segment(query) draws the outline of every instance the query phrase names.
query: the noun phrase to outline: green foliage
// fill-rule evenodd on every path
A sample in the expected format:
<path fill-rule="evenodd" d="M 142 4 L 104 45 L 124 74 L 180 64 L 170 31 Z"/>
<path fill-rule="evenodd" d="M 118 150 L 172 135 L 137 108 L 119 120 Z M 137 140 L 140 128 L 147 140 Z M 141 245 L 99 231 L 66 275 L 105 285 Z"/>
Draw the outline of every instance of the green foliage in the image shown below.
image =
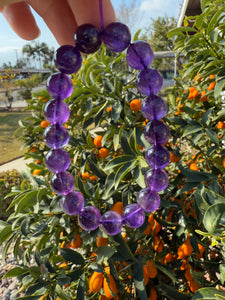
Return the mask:
<path fill-rule="evenodd" d="M 20 173 L 15 170 L 10 170 L 12 171 L 1 172 L 0 175 L 0 220 L 6 221 L 6 220 L 12 212 L 13 211 L 12 209 L 8 210 L 7 209 L 11 202 L 13 198 L 13 196 L 5 198 L 11 191 L 12 187 L 14 189 L 22 183 L 23 179 Z"/>

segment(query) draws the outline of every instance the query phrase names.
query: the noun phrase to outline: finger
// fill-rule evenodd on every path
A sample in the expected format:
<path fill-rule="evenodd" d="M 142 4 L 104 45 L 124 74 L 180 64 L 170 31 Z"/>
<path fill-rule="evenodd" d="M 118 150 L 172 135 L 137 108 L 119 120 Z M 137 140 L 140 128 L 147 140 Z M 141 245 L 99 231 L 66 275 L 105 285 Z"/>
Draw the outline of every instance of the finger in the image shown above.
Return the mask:
<path fill-rule="evenodd" d="M 92 24 L 96 26 L 100 29 L 101 27 L 100 12 L 99 5 L 99 0 L 68 0 L 68 2 L 74 15 L 78 25 L 81 25 L 87 23 Z M 110 23 L 115 21 L 115 13 L 112 5 L 110 1 L 111 0 L 103 0 L 102 2 L 103 6 L 104 26 L 106 26 Z"/>
<path fill-rule="evenodd" d="M 40 31 L 30 10 L 30 9 L 29 5 L 24 2 L 20 2 L 18 3 L 14 3 L 6 6 L 2 8 L 2 13 L 9 24 L 14 31 L 22 38 L 26 40 L 32 40 L 36 38 L 40 35 Z"/>
<path fill-rule="evenodd" d="M 61 45 L 67 44 L 74 45 L 74 33 L 77 26 L 74 16 L 68 4 L 65 0 L 41 0 L 43 1 L 37 0 L 29 0 L 28 2 L 33 8 L 43 19 L 48 27 L 56 38 L 57 42 Z"/>

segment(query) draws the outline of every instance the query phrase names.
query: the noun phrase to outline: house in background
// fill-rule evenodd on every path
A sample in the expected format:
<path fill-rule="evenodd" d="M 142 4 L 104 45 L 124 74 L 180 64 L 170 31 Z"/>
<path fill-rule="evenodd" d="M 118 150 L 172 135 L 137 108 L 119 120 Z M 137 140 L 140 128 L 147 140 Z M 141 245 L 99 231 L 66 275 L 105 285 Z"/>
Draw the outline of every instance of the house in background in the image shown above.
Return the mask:
<path fill-rule="evenodd" d="M 183 0 L 183 2 L 181 8 L 180 13 L 178 18 L 177 27 L 183 26 L 183 22 L 185 17 L 188 16 L 195 16 L 201 14 L 201 7 L 200 0 Z M 192 26 L 192 24 L 189 25 Z"/>

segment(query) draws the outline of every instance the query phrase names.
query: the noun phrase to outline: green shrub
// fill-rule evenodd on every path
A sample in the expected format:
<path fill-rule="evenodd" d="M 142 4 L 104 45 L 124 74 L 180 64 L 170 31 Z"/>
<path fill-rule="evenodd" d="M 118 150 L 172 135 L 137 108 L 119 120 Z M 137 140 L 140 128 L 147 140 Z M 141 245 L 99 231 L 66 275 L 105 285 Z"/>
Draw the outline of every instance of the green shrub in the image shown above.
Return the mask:
<path fill-rule="evenodd" d="M 4 220 L 5 221 L 13 211 L 12 207 L 10 210 L 6 211 L 11 202 L 13 198 L 13 195 L 6 198 L 5 197 L 11 193 L 11 189 L 14 188 L 14 189 L 21 184 L 23 180 L 22 176 L 19 172 L 15 170 L 10 170 L 12 171 L 5 171 L 0 173 L 0 220 Z"/>

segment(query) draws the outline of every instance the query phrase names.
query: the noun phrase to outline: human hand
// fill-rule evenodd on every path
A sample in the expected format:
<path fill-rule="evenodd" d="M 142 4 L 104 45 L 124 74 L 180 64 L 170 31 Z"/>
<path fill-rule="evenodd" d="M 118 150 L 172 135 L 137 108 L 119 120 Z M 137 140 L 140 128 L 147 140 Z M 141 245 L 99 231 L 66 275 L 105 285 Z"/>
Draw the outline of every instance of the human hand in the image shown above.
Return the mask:
<path fill-rule="evenodd" d="M 74 44 L 73 36 L 77 26 L 86 23 L 92 24 L 100 28 L 99 0 L 29 0 L 25 1 L 17 0 L 0 0 L 1 11 L 7 21 L 14 31 L 22 38 L 26 40 L 32 40 L 36 38 L 40 35 L 40 31 L 37 25 L 30 9 L 30 6 L 41 16 L 53 34 L 60 45 L 69 44 Z M 106 26 L 115 20 L 115 14 L 110 0 L 103 0 L 104 26 Z"/>

